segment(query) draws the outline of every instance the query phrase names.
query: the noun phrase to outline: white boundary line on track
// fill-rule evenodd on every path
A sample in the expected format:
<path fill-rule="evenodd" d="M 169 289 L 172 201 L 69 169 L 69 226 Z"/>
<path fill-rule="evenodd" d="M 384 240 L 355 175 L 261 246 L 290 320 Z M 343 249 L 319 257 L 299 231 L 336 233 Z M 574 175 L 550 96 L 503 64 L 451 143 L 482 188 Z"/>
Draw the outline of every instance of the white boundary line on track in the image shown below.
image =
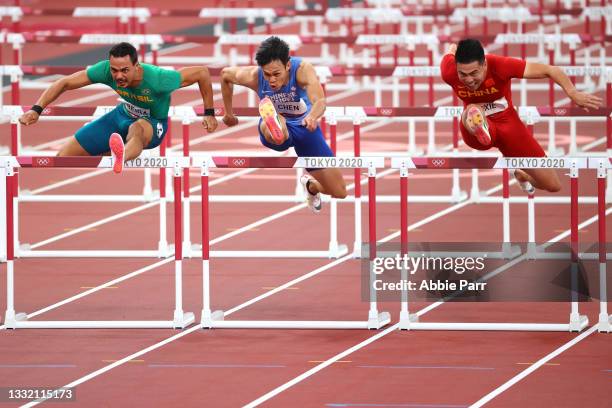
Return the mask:
<path fill-rule="evenodd" d="M 477 408 L 481 407 L 517 383 L 525 378 L 530 374 L 534 372 L 545 364 L 565 351 L 566 351 L 593 333 L 597 330 L 597 325 L 594 326 L 570 341 L 566 343 L 542 358 L 509 380 L 505 383 L 488 394 L 470 406 L 472 408 Z"/>

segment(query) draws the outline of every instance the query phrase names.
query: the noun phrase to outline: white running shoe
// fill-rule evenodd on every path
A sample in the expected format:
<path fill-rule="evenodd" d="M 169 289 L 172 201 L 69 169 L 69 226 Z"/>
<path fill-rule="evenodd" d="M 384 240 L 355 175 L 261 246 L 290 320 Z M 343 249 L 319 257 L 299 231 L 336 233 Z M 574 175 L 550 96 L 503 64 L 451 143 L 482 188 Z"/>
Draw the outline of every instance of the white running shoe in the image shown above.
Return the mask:
<path fill-rule="evenodd" d="M 308 206 L 314 214 L 318 214 L 321 210 L 322 204 L 320 192 L 314 195 L 307 189 L 308 181 L 313 179 L 310 175 L 305 174 L 300 177 L 300 183 L 303 185 L 306 192 Z"/>
<path fill-rule="evenodd" d="M 517 178 L 517 173 L 515 170 L 514 175 L 520 187 L 525 193 L 529 195 L 533 195 L 535 193 L 535 189 L 532 184 L 528 181 L 521 181 L 518 176 Z"/>

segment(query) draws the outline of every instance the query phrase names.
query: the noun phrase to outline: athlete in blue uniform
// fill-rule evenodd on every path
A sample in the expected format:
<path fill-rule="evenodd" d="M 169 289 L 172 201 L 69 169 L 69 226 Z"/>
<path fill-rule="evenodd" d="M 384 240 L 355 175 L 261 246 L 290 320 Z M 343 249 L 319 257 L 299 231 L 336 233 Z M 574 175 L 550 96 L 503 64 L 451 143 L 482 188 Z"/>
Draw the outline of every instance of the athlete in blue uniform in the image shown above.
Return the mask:
<path fill-rule="evenodd" d="M 235 126 L 239 120 L 234 116 L 232 101 L 234 84 L 245 86 L 256 92 L 261 100 L 260 111 L 262 118 L 259 124 L 260 139 L 263 145 L 277 151 L 284 151 L 293 146 L 298 157 L 331 157 L 333 153 L 325 141 L 318 122 L 325 112 L 326 104 L 322 87 L 311 64 L 296 57 L 289 57 L 289 47 L 285 42 L 277 37 L 271 37 L 262 42 L 256 54 L 257 66 L 237 67 L 227 67 L 222 70 L 221 87 L 225 111 L 223 122 L 228 126 Z M 320 211 L 321 206 L 320 193 L 328 194 L 335 198 L 346 198 L 346 185 L 339 169 L 329 168 L 327 169 L 307 169 L 312 176 L 305 175 L 301 181 L 307 192 L 309 207 L 316 213 Z"/>

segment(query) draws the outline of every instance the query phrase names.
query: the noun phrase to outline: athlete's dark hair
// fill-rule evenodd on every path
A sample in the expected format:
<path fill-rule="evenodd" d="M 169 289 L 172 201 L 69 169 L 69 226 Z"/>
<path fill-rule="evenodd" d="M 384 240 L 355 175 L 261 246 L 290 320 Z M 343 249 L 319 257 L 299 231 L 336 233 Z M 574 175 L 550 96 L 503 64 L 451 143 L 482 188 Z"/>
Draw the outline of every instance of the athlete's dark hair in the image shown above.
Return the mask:
<path fill-rule="evenodd" d="M 275 60 L 280 60 L 285 66 L 289 60 L 289 47 L 287 43 L 281 39 L 275 36 L 272 36 L 263 41 L 257 51 L 255 58 L 256 61 L 259 66 L 263 66 Z"/>
<path fill-rule="evenodd" d="M 467 64 L 472 62 L 477 61 L 481 64 L 483 64 L 485 60 L 485 54 L 482 45 L 478 40 L 469 38 L 461 40 L 458 44 L 455 55 L 455 59 L 456 63 Z"/>
<path fill-rule="evenodd" d="M 126 42 L 122 42 L 115 45 L 111 48 L 109 52 L 109 56 L 116 57 L 120 57 L 129 56 L 132 64 L 136 64 L 138 60 L 138 52 L 134 46 Z"/>

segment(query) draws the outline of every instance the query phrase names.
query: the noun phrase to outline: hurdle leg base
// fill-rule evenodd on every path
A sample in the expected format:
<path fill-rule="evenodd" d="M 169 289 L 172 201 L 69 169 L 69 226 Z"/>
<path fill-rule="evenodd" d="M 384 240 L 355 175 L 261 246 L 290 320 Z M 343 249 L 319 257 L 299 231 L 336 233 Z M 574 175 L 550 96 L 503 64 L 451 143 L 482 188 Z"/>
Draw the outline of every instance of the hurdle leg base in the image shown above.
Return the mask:
<path fill-rule="evenodd" d="M 190 241 L 188 241 L 183 243 L 183 257 L 186 258 L 192 258 L 193 256 L 192 250 L 193 252 L 193 246 Z"/>
<path fill-rule="evenodd" d="M 532 260 L 539 258 L 538 257 L 538 250 L 536 243 L 530 241 L 527 245 L 527 250 L 526 255 L 527 253 L 527 259 Z"/>
<path fill-rule="evenodd" d="M 173 324 L 173 328 L 178 329 L 183 329 L 188 326 L 195 322 L 195 318 L 194 313 L 190 312 L 175 311 L 174 315 Z"/>
<path fill-rule="evenodd" d="M 354 259 L 361 259 L 362 257 L 362 243 L 360 242 L 355 241 L 353 245 L 353 250 L 352 255 Z"/>
<path fill-rule="evenodd" d="M 400 330 L 411 330 L 411 325 L 418 322 L 419 318 L 417 314 L 410 314 L 407 312 L 401 312 L 400 314 L 399 327 Z"/>
<path fill-rule="evenodd" d="M 224 321 L 224 311 L 218 310 L 211 313 L 210 311 L 207 312 L 203 311 L 202 314 L 201 325 L 203 329 L 212 329 L 215 322 Z"/>
<path fill-rule="evenodd" d="M 588 325 L 588 317 L 585 315 L 572 314 L 570 315 L 569 330 L 571 332 L 579 332 L 586 328 Z"/>
<path fill-rule="evenodd" d="M 7 329 L 15 329 L 16 327 L 16 316 L 14 311 L 9 311 L 8 309 L 5 313 L 5 315 L 4 324 Z"/>
<path fill-rule="evenodd" d="M 17 258 L 20 258 L 20 252 L 28 252 L 32 250 L 31 248 L 31 244 L 27 243 L 21 243 L 16 246 L 17 252 L 13 255 Z"/>
<path fill-rule="evenodd" d="M 159 190 L 151 190 L 147 191 L 143 191 L 143 200 L 146 202 L 152 202 L 159 199 L 160 195 Z"/>
<path fill-rule="evenodd" d="M 344 255 L 348 254 L 348 249 L 347 245 L 341 244 L 336 243 L 338 242 L 336 242 L 331 243 L 330 241 L 329 254 L 329 258 L 332 259 L 337 259 Z"/>
<path fill-rule="evenodd" d="M 386 312 L 381 312 L 379 313 L 378 313 L 374 316 L 369 315 L 368 321 L 367 328 L 371 330 L 377 330 L 390 323 L 391 319 L 390 317 L 390 313 Z"/>
<path fill-rule="evenodd" d="M 451 203 L 455 204 L 458 203 L 465 201 L 468 197 L 468 195 L 466 191 L 458 189 L 453 189 L 452 193 L 451 194 Z"/>
<path fill-rule="evenodd" d="M 506 260 L 512 259 L 517 257 L 521 254 L 521 250 L 519 246 L 513 246 L 510 242 L 506 242 L 502 244 L 502 252 L 504 259 L 508 259 Z"/>
<path fill-rule="evenodd" d="M 16 329 L 17 327 L 18 322 L 28 321 L 28 315 L 24 312 L 16 313 L 13 311 L 6 311 L 5 316 L 4 325 L 5 325 L 7 329 Z"/>
<path fill-rule="evenodd" d="M 165 241 L 159 241 L 158 246 L 158 258 L 168 258 L 173 251 L 173 246 L 167 245 L 169 244 Z"/>
<path fill-rule="evenodd" d="M 612 315 L 602 314 L 600 314 L 599 317 L 598 328 L 598 332 L 603 333 L 611 333 L 612 331 Z"/>

